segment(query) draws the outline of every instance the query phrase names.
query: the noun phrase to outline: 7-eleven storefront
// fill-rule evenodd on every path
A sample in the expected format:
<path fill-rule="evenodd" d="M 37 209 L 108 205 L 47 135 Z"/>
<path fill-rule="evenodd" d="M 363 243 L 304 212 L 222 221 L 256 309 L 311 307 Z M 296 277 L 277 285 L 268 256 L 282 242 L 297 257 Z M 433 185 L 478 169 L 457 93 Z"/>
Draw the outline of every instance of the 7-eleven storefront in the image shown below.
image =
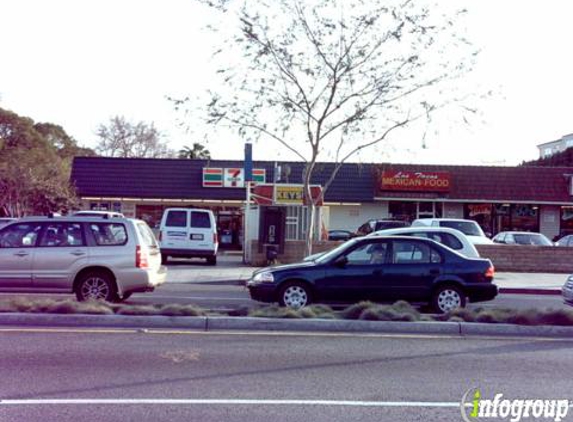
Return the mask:
<path fill-rule="evenodd" d="M 243 242 L 243 209 L 245 201 L 242 197 L 244 193 L 244 173 L 242 168 L 217 168 L 205 167 L 202 172 L 202 188 L 204 188 L 202 198 L 198 199 L 144 198 L 136 198 L 86 197 L 82 198 L 82 208 L 94 210 L 110 210 L 121 212 L 127 216 L 141 219 L 147 222 L 154 229 L 158 228 L 165 209 L 175 207 L 211 209 L 214 213 L 216 218 L 221 249 L 241 249 Z M 233 194 L 224 196 L 234 196 L 238 199 L 219 199 L 211 198 L 210 188 L 220 188 L 234 190 Z M 253 179 L 255 183 L 266 183 L 266 169 L 253 169 Z M 240 190 L 242 192 L 239 196 L 235 194 Z"/>

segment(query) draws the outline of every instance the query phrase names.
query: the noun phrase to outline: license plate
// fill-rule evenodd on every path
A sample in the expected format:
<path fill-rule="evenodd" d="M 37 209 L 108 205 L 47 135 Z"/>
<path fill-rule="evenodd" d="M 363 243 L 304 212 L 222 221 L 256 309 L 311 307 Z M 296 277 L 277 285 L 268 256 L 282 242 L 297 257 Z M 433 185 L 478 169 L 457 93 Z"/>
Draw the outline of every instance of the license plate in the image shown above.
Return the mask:
<path fill-rule="evenodd" d="M 205 239 L 204 238 L 203 234 L 191 234 L 190 239 L 193 240 L 201 241 Z"/>

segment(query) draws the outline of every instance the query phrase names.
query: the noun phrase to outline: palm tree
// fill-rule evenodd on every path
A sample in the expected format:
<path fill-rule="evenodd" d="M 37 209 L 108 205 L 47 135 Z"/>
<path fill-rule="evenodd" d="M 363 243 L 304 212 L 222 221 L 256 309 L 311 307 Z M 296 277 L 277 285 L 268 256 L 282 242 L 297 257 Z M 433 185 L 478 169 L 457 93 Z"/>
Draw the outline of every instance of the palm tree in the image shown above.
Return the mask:
<path fill-rule="evenodd" d="M 193 143 L 193 147 L 185 146 L 181 149 L 178 153 L 179 158 L 190 159 L 211 159 L 210 152 L 202 144 L 198 143 Z"/>

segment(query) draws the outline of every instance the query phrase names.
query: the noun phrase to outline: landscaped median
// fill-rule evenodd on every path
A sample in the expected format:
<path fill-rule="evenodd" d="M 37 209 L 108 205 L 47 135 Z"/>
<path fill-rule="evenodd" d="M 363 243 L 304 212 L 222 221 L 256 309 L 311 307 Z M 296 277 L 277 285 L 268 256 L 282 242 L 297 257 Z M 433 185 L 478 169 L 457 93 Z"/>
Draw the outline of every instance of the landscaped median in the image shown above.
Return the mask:
<path fill-rule="evenodd" d="M 37 326 L 61 326 L 147 328 L 179 328 L 209 330 L 256 330 L 397 333 L 412 334 L 533 336 L 573 338 L 573 310 L 490 308 L 460 309 L 441 315 L 423 314 L 406 302 L 400 300 L 392 305 L 383 305 L 370 302 L 361 302 L 341 310 L 336 310 L 324 305 L 313 305 L 297 310 L 272 306 L 234 310 L 224 314 L 211 312 L 192 305 L 143 305 L 113 304 L 102 302 L 79 302 L 69 299 L 64 300 L 16 298 L 0 301 L 0 325 Z"/>

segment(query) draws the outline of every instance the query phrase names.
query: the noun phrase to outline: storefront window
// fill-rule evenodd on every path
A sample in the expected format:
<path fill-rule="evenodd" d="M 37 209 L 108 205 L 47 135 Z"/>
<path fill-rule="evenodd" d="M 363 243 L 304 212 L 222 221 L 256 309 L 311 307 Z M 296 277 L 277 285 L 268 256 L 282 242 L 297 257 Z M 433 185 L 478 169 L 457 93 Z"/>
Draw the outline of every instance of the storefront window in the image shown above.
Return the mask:
<path fill-rule="evenodd" d="M 443 203 L 426 201 L 422 202 L 407 202 L 389 201 L 389 218 L 411 222 L 418 218 L 440 218 L 443 214 Z"/>
<path fill-rule="evenodd" d="M 418 209 L 417 218 L 441 218 L 443 213 L 443 204 L 434 202 L 418 202 Z"/>
<path fill-rule="evenodd" d="M 389 201 L 389 216 L 394 219 L 402 220 L 407 221 L 412 221 L 417 218 L 417 202 L 407 202 Z"/>
<path fill-rule="evenodd" d="M 476 221 L 480 226 L 486 235 L 490 236 L 493 234 L 492 221 L 492 204 L 466 204 L 465 207 L 464 214 L 466 219 L 470 219 Z"/>
<path fill-rule="evenodd" d="M 573 207 L 565 206 L 561 208 L 561 216 L 560 233 L 560 237 L 565 236 L 563 235 L 573 234 Z"/>
<path fill-rule="evenodd" d="M 522 204 L 512 205 L 511 216 L 511 222 L 512 230 L 519 231 L 527 231 L 538 232 L 539 228 L 538 207 L 530 205 Z"/>

